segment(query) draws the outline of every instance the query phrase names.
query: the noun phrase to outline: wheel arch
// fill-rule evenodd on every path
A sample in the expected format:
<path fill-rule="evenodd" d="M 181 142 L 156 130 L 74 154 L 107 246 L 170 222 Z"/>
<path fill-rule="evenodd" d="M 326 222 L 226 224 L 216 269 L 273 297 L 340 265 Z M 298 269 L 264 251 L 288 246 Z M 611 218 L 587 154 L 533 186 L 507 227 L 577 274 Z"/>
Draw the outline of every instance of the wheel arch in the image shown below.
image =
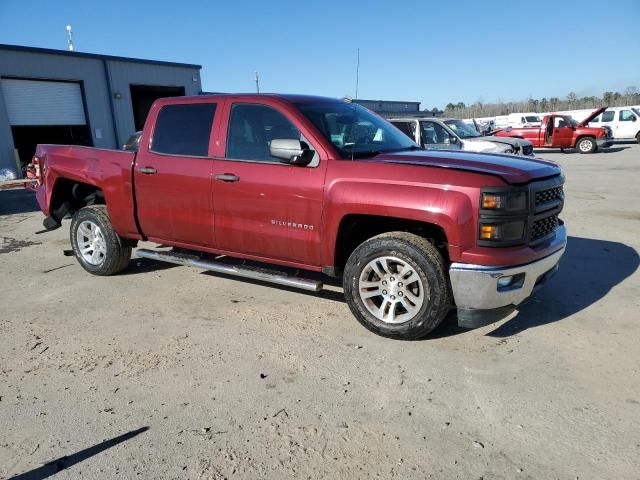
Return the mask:
<path fill-rule="evenodd" d="M 427 239 L 438 249 L 446 263 L 449 263 L 448 238 L 443 227 L 435 223 L 410 219 L 367 214 L 351 213 L 342 217 L 338 227 L 334 251 L 333 267 L 335 274 L 339 276 L 343 271 L 346 263 L 352 252 L 363 242 L 382 233 L 397 231 L 412 233 Z"/>
<path fill-rule="evenodd" d="M 103 191 L 95 185 L 63 177 L 60 177 L 55 180 L 50 199 L 50 208 L 51 216 L 60 221 L 68 214 L 72 214 L 84 206 L 96 204 L 106 204 Z"/>

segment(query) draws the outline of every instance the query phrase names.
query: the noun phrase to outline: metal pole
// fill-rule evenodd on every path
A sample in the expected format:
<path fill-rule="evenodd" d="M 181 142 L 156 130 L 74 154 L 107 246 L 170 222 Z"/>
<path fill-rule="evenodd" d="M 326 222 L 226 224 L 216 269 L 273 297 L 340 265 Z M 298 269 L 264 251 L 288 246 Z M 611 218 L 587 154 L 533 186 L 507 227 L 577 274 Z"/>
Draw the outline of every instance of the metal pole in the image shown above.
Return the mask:
<path fill-rule="evenodd" d="M 254 70 L 255 76 L 256 92 L 259 93 L 260 93 L 259 82 L 258 72 Z"/>
<path fill-rule="evenodd" d="M 356 80 L 355 95 L 355 99 L 359 98 L 358 97 L 359 79 L 359 63 L 360 65 L 359 57 L 359 53 L 360 49 L 358 47 L 357 52 L 357 57 L 356 76 Z"/>

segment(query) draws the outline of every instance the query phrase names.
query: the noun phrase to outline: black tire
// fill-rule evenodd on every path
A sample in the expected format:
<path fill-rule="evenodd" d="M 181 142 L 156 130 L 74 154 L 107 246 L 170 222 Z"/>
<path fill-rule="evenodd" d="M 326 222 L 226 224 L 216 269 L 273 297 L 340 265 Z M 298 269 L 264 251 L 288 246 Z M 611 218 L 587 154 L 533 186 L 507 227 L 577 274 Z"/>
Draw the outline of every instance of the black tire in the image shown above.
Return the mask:
<path fill-rule="evenodd" d="M 359 245 L 350 256 L 345 267 L 343 282 L 345 298 L 354 316 L 364 327 L 381 336 L 404 340 L 414 340 L 425 337 L 439 325 L 448 313 L 452 303 L 452 296 L 443 258 L 436 248 L 427 240 L 417 235 L 404 232 L 389 232 L 371 238 Z M 376 317 L 368 310 L 360 296 L 359 289 L 360 278 L 369 262 L 383 256 L 394 257 L 408 263 L 422 281 L 421 288 L 425 285 L 423 303 L 417 314 L 402 323 L 388 323 Z"/>
<path fill-rule="evenodd" d="M 102 276 L 106 276 L 115 274 L 127 267 L 131 256 L 131 248 L 130 244 L 116 233 L 111 224 L 105 205 L 92 205 L 81 208 L 73 217 L 70 230 L 70 240 L 76 258 L 82 267 L 91 274 Z M 99 227 L 104 239 L 103 256 L 97 264 L 92 264 L 83 257 L 80 246 L 78 244 L 78 230 L 84 222 L 89 222 Z"/>
<path fill-rule="evenodd" d="M 593 137 L 583 137 L 577 142 L 576 147 L 579 153 L 583 154 L 587 154 L 594 153 L 597 149 L 597 143 Z"/>
<path fill-rule="evenodd" d="M 636 135 L 635 137 L 638 143 L 640 144 L 640 130 Z"/>

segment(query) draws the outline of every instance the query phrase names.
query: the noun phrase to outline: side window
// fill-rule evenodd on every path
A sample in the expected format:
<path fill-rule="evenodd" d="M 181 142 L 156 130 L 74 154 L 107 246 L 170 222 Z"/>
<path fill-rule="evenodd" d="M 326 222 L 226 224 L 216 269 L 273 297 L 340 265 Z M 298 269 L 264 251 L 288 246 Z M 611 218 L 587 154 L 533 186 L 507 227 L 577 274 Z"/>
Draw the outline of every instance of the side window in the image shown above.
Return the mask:
<path fill-rule="evenodd" d="M 273 108 L 265 105 L 249 104 L 235 104 L 232 108 L 228 130 L 226 150 L 226 158 L 231 159 L 278 162 L 282 164 L 282 160 L 270 156 L 270 143 L 272 139 L 294 139 L 301 140 L 301 132 L 282 114 Z"/>
<path fill-rule="evenodd" d="M 593 119 L 589 122 L 590 124 L 593 123 L 599 123 L 600 121 L 600 115 L 599 115 Z"/>
<path fill-rule="evenodd" d="M 621 110 L 619 113 L 619 120 L 622 121 L 632 121 L 636 118 L 630 110 Z"/>
<path fill-rule="evenodd" d="M 610 122 L 614 120 L 615 112 L 613 111 L 604 111 L 602 115 L 602 122 Z"/>
<path fill-rule="evenodd" d="M 391 123 L 395 126 L 400 130 L 406 135 L 413 140 L 415 139 L 415 132 L 413 127 L 412 129 L 413 123 L 414 122 L 393 122 Z"/>
<path fill-rule="evenodd" d="M 440 125 L 436 123 L 428 121 L 421 122 L 422 132 L 422 140 L 424 144 L 449 144 L 450 142 L 449 133 Z"/>
<path fill-rule="evenodd" d="M 152 140 L 151 150 L 157 153 L 175 155 L 207 157 L 210 135 L 216 108 L 216 103 L 199 103 L 197 104 L 185 104 L 169 105 L 162 107 L 157 117 Z"/>

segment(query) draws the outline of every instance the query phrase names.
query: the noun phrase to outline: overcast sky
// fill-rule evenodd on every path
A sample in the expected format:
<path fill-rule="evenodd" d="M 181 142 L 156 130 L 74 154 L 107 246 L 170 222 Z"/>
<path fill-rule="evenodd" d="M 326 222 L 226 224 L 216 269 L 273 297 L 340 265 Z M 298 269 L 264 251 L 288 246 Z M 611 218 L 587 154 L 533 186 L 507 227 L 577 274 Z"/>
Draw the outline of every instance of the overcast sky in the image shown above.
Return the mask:
<path fill-rule="evenodd" d="M 254 70 L 259 71 L 261 91 L 317 94 L 338 97 L 355 94 L 356 50 L 360 48 L 359 98 L 422 101 L 422 108 L 442 107 L 447 103 L 524 99 L 566 95 L 571 90 L 580 95 L 598 95 L 607 90 L 621 90 L 632 85 L 640 87 L 640 0 L 495 2 L 487 1 L 332 1 L 174 1 L 0 0 L 0 43 L 66 49 L 66 24 L 72 24 L 76 51 L 202 64 L 203 88 L 208 91 L 237 92 L 254 90 Z"/>

